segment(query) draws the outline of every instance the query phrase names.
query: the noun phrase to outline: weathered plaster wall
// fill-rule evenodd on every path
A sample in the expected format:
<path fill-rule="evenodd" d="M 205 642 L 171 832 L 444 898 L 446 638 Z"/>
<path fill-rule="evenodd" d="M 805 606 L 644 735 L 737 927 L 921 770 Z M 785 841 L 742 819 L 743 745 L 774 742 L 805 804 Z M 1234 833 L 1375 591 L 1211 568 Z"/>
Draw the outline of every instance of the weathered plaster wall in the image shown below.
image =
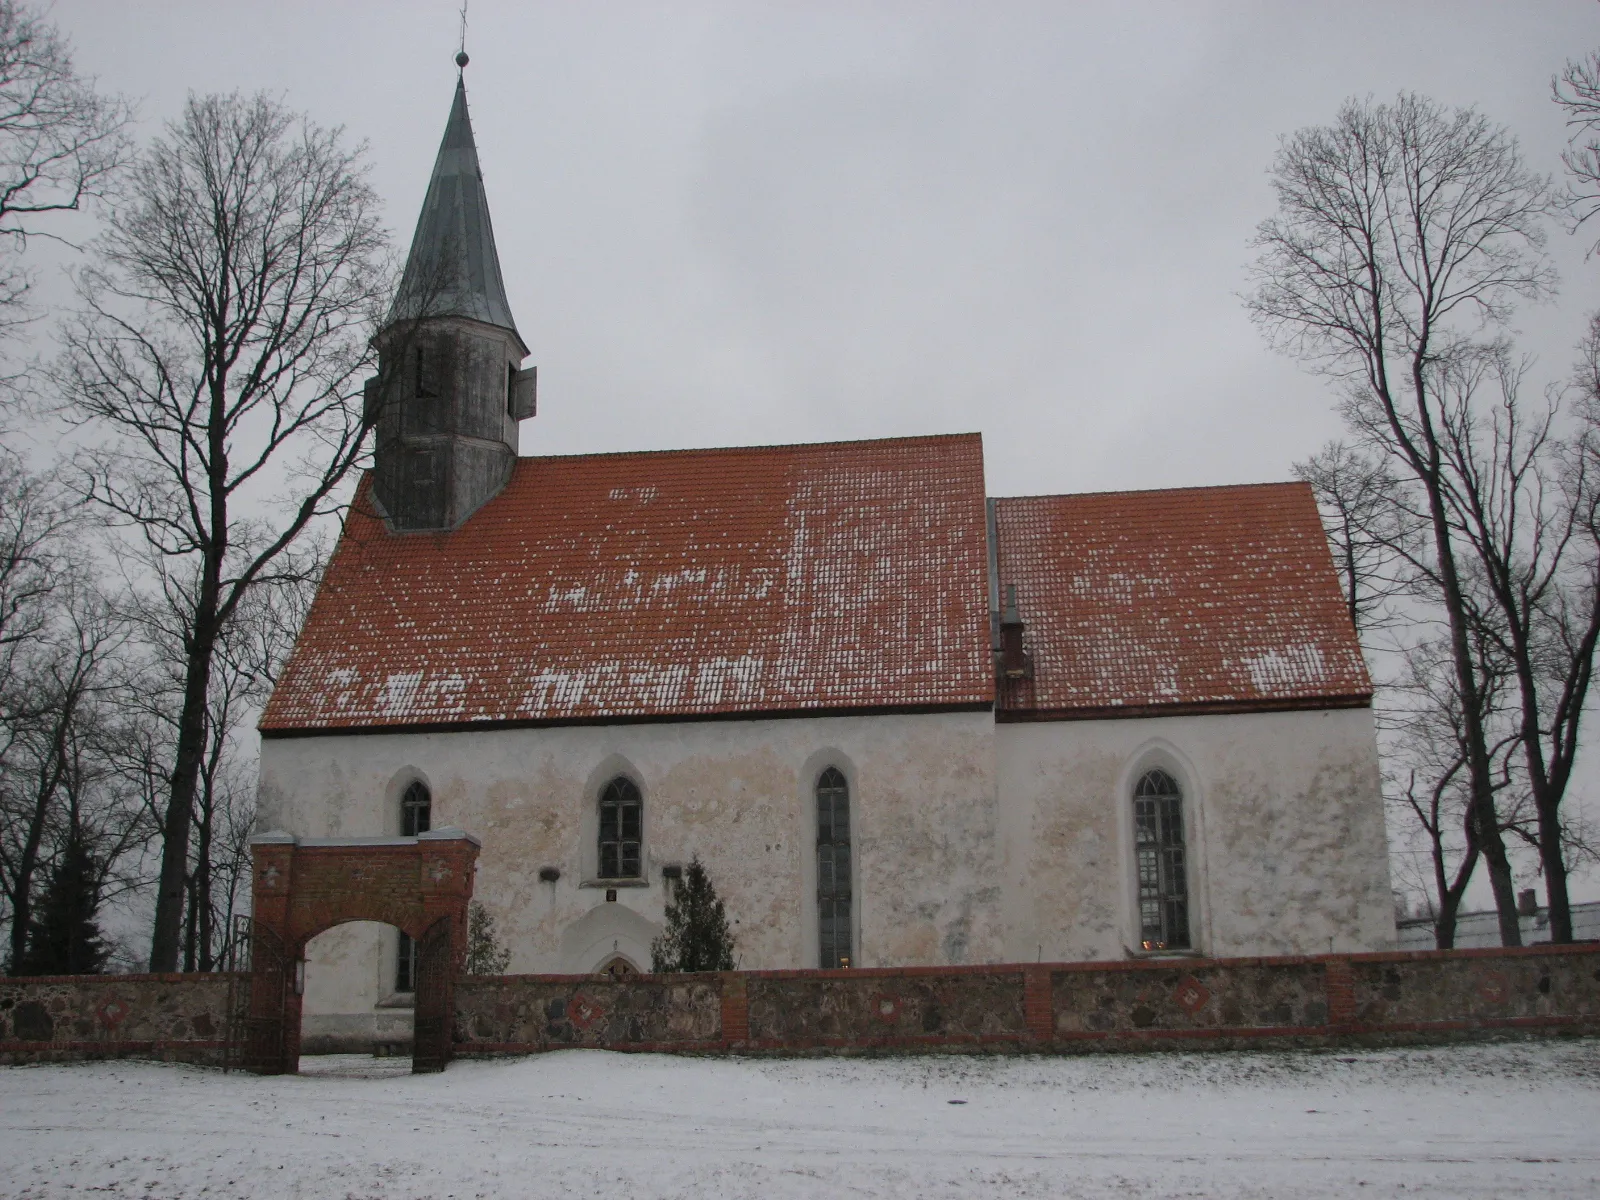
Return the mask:
<path fill-rule="evenodd" d="M 992 717 L 965 713 L 267 739 L 262 746 L 261 824 L 312 838 L 399 833 L 398 796 L 412 778 L 423 778 L 433 793 L 432 825 L 466 828 L 484 841 L 474 895 L 494 914 L 514 972 L 593 971 L 616 949 L 648 969 L 648 943 L 663 918 L 663 865 L 701 856 L 727 905 L 742 968 L 800 967 L 815 961 L 813 782 L 828 765 L 842 768 L 852 788 L 860 965 L 990 962 L 1001 955 Z M 617 773 L 632 777 L 644 796 L 645 887 L 619 887 L 615 903 L 593 881 L 594 810 L 601 789 Z M 337 941 L 337 955 L 365 979 L 382 954 L 383 931 L 365 948 Z M 559 882 L 539 881 L 544 866 L 559 868 Z"/>
<path fill-rule="evenodd" d="M 1123 959 L 1137 943 L 1131 792 L 1142 771 L 1157 765 L 1173 773 L 1184 790 L 1191 920 L 1197 949 L 1214 956 L 1302 954 L 1385 949 L 1394 939 L 1383 812 L 1370 710 L 1342 710 L 1087 721 L 1000 724 L 996 730 L 997 775 L 1006 863 L 1006 957 L 1015 960 L 1073 961 Z"/>

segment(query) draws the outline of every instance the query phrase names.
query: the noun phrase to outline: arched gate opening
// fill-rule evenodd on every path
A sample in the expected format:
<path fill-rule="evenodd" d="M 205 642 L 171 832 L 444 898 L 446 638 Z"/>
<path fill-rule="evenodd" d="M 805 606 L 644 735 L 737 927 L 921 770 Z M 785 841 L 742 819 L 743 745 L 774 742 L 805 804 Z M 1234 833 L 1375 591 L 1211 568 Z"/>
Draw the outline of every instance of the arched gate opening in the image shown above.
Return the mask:
<path fill-rule="evenodd" d="M 453 984 L 464 960 L 478 840 L 460 829 L 446 828 L 409 837 L 361 839 L 301 839 L 277 831 L 252 838 L 253 906 L 249 1003 L 242 1020 L 242 1066 L 261 1074 L 297 1073 L 306 944 L 320 932 L 350 921 L 375 921 L 394 926 L 416 941 L 416 962 L 413 1072 L 442 1071 L 452 1055 Z"/>

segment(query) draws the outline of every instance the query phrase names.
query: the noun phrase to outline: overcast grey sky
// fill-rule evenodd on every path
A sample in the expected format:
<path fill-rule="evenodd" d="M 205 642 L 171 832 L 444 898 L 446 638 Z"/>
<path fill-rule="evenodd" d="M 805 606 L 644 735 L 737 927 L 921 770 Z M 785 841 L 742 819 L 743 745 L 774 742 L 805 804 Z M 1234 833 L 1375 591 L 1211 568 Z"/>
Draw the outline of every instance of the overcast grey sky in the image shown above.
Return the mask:
<path fill-rule="evenodd" d="M 471 0 L 468 91 L 509 295 L 541 376 L 540 417 L 523 428 L 524 453 L 559 453 L 982 431 L 993 495 L 1280 479 L 1337 429 L 1326 384 L 1267 350 L 1238 303 L 1254 225 L 1272 210 L 1265 174 L 1280 134 L 1332 118 L 1345 96 L 1413 89 L 1455 105 L 1473 103 L 1517 132 L 1531 161 L 1555 172 L 1565 133 L 1548 81 L 1565 60 L 1600 44 L 1600 5 L 1591 0 L 1502 3 L 1321 4 L 507 3 Z M 416 218 L 453 89 L 458 13 L 451 0 L 139 4 L 61 0 L 53 10 L 85 71 L 138 100 L 146 130 L 177 113 L 188 90 L 264 89 L 369 143 L 375 182 L 402 248 Z M 1600 264 L 1564 234 L 1551 239 L 1565 283 L 1559 303 L 1525 311 L 1518 324 L 1548 377 L 1564 375 L 1586 314 L 1600 305 Z"/>
<path fill-rule="evenodd" d="M 540 416 L 522 428 L 526 454 L 823 440 L 977 430 L 984 435 L 991 495 L 1277 480 L 1339 430 L 1327 384 L 1267 349 L 1240 305 L 1253 227 L 1273 210 L 1266 172 L 1281 134 L 1332 120 L 1345 97 L 1416 90 L 1451 105 L 1473 104 L 1517 133 L 1532 164 L 1555 174 L 1567 132 L 1548 92 L 1552 73 L 1600 44 L 1600 3 L 1590 0 L 1471 3 L 833 3 L 471 3 L 469 95 L 509 296 L 540 373 Z M 146 134 L 177 114 L 187 92 L 264 89 L 369 145 L 374 180 L 401 251 L 409 241 L 452 96 L 459 0 L 58 1 L 53 11 L 85 71 L 139 102 Z M 1521 312 L 1519 340 L 1540 358 L 1534 384 L 1565 377 L 1587 316 L 1600 307 L 1600 258 L 1586 262 L 1582 242 L 1556 231 L 1550 244 L 1564 279 L 1560 301 Z M 1593 872 L 1574 895 L 1600 897 Z"/>

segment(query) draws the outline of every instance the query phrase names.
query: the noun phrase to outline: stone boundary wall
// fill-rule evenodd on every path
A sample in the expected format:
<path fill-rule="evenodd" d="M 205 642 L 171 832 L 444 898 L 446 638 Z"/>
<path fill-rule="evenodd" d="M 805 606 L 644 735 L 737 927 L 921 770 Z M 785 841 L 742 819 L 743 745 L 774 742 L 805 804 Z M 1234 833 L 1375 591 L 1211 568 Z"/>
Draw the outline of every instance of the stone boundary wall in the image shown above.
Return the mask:
<path fill-rule="evenodd" d="M 737 972 L 614 979 L 598 976 L 462 976 L 455 982 L 455 1055 L 481 1057 L 583 1047 L 630 1051 L 760 1054 L 986 1051 L 1066 1053 L 1125 1049 L 1411 1043 L 1479 1039 L 1513 1033 L 1600 1034 L 1600 943 L 1575 946 L 1220 960 L 1192 959 L 929 968 Z M 227 1062 L 228 1017 L 249 976 L 214 974 L 0 978 L 0 1064 L 137 1056 L 216 1065 Z"/>
<path fill-rule="evenodd" d="M 1089 1052 L 1122 1049 L 1389 1044 L 1478 1039 L 1511 1033 L 1600 1034 L 1600 944 L 1574 946 L 1216 960 L 1180 958 L 1103 963 L 1029 964 L 939 968 L 766 971 L 612 979 L 588 976 L 461 977 L 456 986 L 455 1053 L 462 1057 L 531 1053 L 564 1048 L 756 1054 L 940 1051 Z"/>
<path fill-rule="evenodd" d="M 225 973 L 0 977 L 0 1064 L 134 1057 L 217 1065 L 225 1064 L 231 989 L 248 985 L 248 976 Z"/>

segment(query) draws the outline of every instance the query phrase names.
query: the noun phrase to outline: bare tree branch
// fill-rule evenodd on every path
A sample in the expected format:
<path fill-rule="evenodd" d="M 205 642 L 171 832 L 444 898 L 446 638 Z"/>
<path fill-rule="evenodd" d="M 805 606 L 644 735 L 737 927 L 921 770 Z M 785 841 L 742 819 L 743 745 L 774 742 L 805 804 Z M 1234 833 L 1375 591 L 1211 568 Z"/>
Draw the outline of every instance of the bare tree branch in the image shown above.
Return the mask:
<path fill-rule="evenodd" d="M 177 969 L 194 815 L 206 768 L 213 667 L 225 631 L 253 588 L 270 580 L 318 519 L 337 510 L 375 414 L 363 412 L 361 382 L 371 366 L 369 337 L 388 293 L 378 208 L 359 149 L 345 149 L 339 131 L 320 128 L 265 96 L 191 97 L 182 115 L 132 165 L 89 268 L 78 275 L 81 312 L 64 331 L 66 351 L 53 372 L 63 417 L 105 437 L 80 480 L 83 495 L 143 542 L 163 594 L 181 616 L 182 700 L 163 820 L 163 859 L 151 956 L 152 970 Z"/>

